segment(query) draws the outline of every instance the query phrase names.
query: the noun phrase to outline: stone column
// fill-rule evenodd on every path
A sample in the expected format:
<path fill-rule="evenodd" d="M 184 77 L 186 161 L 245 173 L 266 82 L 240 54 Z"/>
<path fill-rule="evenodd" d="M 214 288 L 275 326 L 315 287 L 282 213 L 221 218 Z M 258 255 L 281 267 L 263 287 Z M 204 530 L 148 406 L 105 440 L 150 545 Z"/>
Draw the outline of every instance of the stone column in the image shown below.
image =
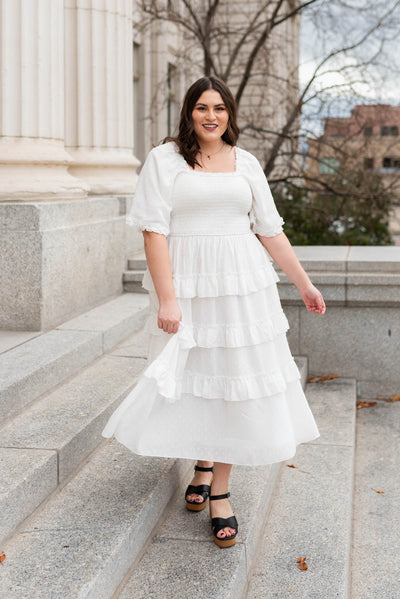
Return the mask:
<path fill-rule="evenodd" d="M 63 198 L 84 198 L 89 187 L 71 175 L 67 170 L 71 160 L 64 148 L 64 25 L 63 0 L 0 0 L 1 49 L 0 61 L 0 201 Z"/>
<path fill-rule="evenodd" d="M 74 160 L 69 172 L 89 183 L 91 194 L 133 194 L 139 161 L 133 155 L 133 65 L 132 0 L 65 0 L 66 76 L 66 148 Z"/>

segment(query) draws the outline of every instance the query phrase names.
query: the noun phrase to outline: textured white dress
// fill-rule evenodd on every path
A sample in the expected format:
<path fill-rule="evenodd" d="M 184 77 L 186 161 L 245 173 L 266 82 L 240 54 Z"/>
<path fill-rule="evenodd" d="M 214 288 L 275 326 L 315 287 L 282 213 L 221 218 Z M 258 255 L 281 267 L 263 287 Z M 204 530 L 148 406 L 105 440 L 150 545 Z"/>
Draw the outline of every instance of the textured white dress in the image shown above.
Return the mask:
<path fill-rule="evenodd" d="M 162 233 L 167 237 L 177 300 L 182 310 L 182 323 L 176 335 L 163 332 L 157 325 L 158 302 L 149 271 L 144 274 L 143 286 L 150 293 L 150 313 L 146 326 L 149 336 L 149 365 L 136 386 L 112 415 L 102 433 L 104 437 L 114 436 L 123 444 L 136 453 L 144 455 L 187 458 L 247 465 L 262 465 L 289 459 L 295 454 L 297 444 L 315 439 L 319 433 L 301 386 L 298 369 L 290 352 L 286 338 L 288 323 L 281 306 L 276 285 L 278 279 L 267 252 L 255 235 L 274 236 L 281 232 L 283 222 L 277 211 L 261 166 L 253 155 L 237 146 L 235 173 L 212 173 L 193 171 L 178 152 L 174 142 L 153 148 L 145 162 L 137 186 L 130 221 L 141 229 Z"/>

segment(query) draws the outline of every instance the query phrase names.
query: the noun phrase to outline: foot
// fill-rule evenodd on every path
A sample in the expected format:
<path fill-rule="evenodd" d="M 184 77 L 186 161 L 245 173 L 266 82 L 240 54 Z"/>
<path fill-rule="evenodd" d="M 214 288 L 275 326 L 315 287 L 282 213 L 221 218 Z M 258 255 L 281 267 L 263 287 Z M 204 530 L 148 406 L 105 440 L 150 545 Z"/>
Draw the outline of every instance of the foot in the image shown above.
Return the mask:
<path fill-rule="evenodd" d="M 209 472 L 195 471 L 194 477 L 190 483 L 191 485 L 196 486 L 204 484 L 210 485 L 211 481 L 213 477 L 213 472 Z M 202 503 L 204 500 L 203 496 L 193 493 L 186 496 L 187 501 L 192 501 L 198 503 Z M 198 466 L 209 467 L 213 466 L 213 462 L 201 462 L 203 461 L 197 463 Z"/>
<path fill-rule="evenodd" d="M 211 518 L 218 517 L 223 518 L 227 518 L 234 515 L 229 502 L 228 498 L 225 499 L 213 500 L 210 503 L 210 510 Z M 226 539 L 232 537 L 236 533 L 236 529 L 229 527 L 225 527 L 218 532 L 216 536 L 222 539 Z M 214 488 L 212 490 L 212 495 L 217 495 L 227 491 L 216 492 Z"/>

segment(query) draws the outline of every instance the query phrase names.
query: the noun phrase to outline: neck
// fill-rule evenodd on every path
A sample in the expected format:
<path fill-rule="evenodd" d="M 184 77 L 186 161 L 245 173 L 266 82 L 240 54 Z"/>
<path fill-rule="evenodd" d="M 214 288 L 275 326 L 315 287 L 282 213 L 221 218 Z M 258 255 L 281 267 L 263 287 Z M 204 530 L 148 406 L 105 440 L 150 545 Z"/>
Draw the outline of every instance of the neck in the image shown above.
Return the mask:
<path fill-rule="evenodd" d="M 220 139 L 215 141 L 209 142 L 205 142 L 199 143 L 200 151 L 206 154 L 212 154 L 218 151 L 222 146 L 224 142 L 223 141 L 221 137 Z"/>

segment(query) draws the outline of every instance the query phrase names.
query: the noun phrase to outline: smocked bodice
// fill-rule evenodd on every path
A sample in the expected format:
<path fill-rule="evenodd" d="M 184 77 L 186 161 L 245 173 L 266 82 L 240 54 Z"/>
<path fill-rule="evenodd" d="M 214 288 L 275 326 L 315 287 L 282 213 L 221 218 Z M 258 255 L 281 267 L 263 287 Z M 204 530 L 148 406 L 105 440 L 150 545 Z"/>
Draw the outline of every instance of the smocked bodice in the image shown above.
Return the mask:
<path fill-rule="evenodd" d="M 172 208 L 170 224 L 170 235 L 232 235 L 250 233 L 250 225 L 249 214 L 252 204 L 252 196 L 251 189 L 246 179 L 235 172 L 231 173 L 217 173 L 192 171 L 179 173 L 176 178 L 172 192 Z"/>

